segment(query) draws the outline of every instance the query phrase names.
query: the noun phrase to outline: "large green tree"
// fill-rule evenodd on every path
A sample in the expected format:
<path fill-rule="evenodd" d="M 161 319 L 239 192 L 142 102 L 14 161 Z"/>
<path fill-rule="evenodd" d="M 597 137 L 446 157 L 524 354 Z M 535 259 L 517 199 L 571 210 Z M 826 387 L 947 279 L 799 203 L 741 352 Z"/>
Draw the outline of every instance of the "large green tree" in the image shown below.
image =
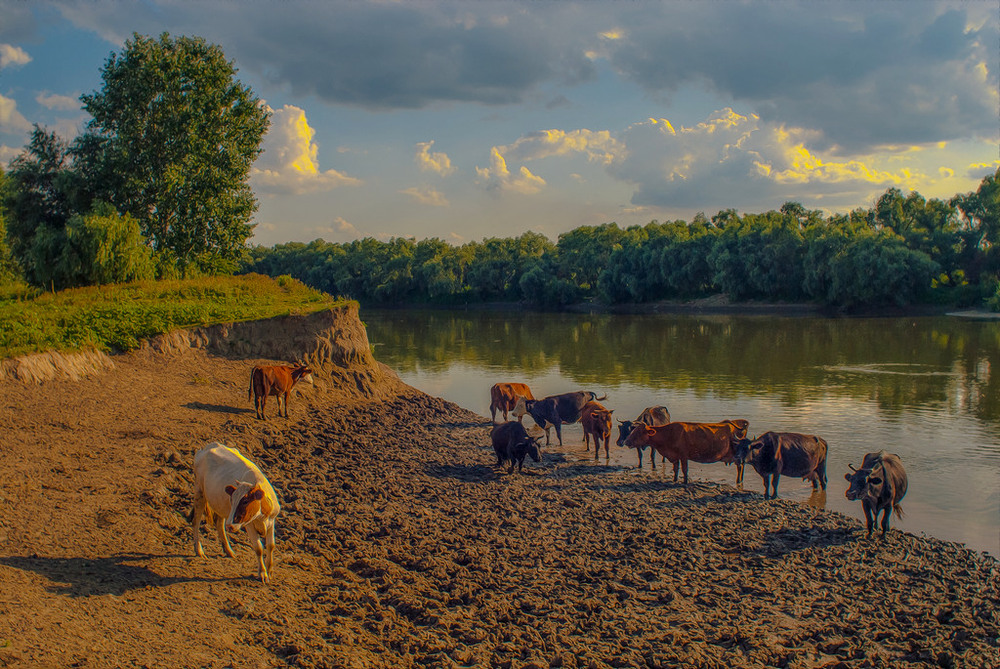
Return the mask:
<path fill-rule="evenodd" d="M 126 42 L 120 54 L 112 53 L 102 70 L 103 87 L 80 99 L 92 119 L 74 147 L 78 167 L 96 198 L 109 202 L 120 212 L 134 217 L 161 260 L 175 263 L 185 273 L 194 267 L 206 272 L 234 268 L 252 231 L 251 219 L 258 206 L 247 180 L 269 124 L 269 114 L 251 90 L 235 79 L 236 69 L 219 47 L 197 37 L 172 38 L 166 32 L 157 39 L 136 34 Z"/>

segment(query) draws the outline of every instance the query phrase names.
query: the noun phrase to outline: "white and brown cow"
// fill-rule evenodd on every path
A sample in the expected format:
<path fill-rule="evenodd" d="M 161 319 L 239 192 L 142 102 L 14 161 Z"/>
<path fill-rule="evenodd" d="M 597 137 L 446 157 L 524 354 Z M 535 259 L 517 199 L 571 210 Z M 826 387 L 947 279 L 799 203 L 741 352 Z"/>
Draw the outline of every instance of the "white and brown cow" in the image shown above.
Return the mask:
<path fill-rule="evenodd" d="M 194 461 L 194 499 L 192 517 L 195 555 L 204 557 L 200 539 L 200 527 L 203 514 L 214 523 L 225 554 L 230 557 L 234 556 L 226 531 L 236 532 L 245 528 L 258 559 L 258 576 L 263 584 L 269 583 L 272 569 L 275 538 L 275 521 L 281 508 L 271 485 L 259 468 L 236 449 L 214 441 L 197 452 Z M 263 549 L 260 542 L 263 536 L 264 542 Z"/>

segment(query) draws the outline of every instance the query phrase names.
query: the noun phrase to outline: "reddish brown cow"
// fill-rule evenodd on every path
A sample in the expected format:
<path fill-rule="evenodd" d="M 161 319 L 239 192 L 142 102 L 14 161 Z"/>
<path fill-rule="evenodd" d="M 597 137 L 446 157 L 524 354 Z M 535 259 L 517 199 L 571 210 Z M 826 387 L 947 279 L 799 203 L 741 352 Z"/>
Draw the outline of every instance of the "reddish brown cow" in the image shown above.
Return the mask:
<path fill-rule="evenodd" d="M 737 440 L 745 438 L 748 426 L 746 420 L 735 420 L 715 423 L 699 423 L 675 422 L 660 426 L 650 426 L 640 423 L 634 427 L 625 442 L 626 447 L 643 448 L 648 445 L 673 464 L 674 482 L 678 477 L 678 465 L 682 468 L 684 475 L 684 483 L 688 484 L 688 460 L 703 463 L 723 462 L 727 464 L 737 462 L 737 482 L 742 483 L 743 465 L 735 459 L 733 446 Z"/>
<path fill-rule="evenodd" d="M 535 399 L 534 398 L 530 389 L 527 385 L 520 383 L 496 383 L 490 388 L 491 404 L 490 402 L 491 419 L 493 423 L 496 423 L 495 417 L 498 410 L 501 410 L 505 422 L 507 420 L 509 412 L 513 411 L 519 397 L 531 400 Z M 519 422 L 523 419 L 523 414 L 517 417 Z"/>
<path fill-rule="evenodd" d="M 595 444 L 595 458 L 599 457 L 600 439 L 604 442 L 606 457 L 609 457 L 609 444 L 611 432 L 613 410 L 609 410 L 599 403 L 594 401 L 589 401 L 583 407 L 580 421 L 582 426 L 586 445 L 589 451 L 589 436 L 593 436 Z"/>
<path fill-rule="evenodd" d="M 265 409 L 267 397 L 272 395 L 276 396 L 279 417 L 282 416 L 282 406 L 284 406 L 284 417 L 288 419 L 288 397 L 293 386 L 300 380 L 304 380 L 308 383 L 314 383 L 309 367 L 299 364 L 294 366 L 257 366 L 252 369 L 250 383 L 248 391 L 248 399 L 253 398 L 257 419 L 266 420 Z"/>

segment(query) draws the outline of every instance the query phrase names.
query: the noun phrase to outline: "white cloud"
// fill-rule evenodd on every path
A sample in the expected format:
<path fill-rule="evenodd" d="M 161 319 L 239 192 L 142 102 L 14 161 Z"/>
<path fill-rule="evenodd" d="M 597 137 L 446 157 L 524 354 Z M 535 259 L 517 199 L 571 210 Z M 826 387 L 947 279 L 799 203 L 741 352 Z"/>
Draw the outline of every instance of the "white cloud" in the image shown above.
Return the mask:
<path fill-rule="evenodd" d="M 505 192 L 506 191 L 524 194 L 534 194 L 540 192 L 546 184 L 544 179 L 531 173 L 527 167 L 522 166 L 516 175 L 512 175 L 507 167 L 505 158 L 498 147 L 491 148 L 490 168 L 476 168 L 476 174 L 488 190 Z"/>
<path fill-rule="evenodd" d="M 415 159 L 421 171 L 427 171 L 439 174 L 446 177 L 455 171 L 448 154 L 441 152 L 437 152 L 431 153 L 430 150 L 434 143 L 434 141 L 418 143 Z"/>
<path fill-rule="evenodd" d="M 304 109 L 286 104 L 282 109 L 272 110 L 271 127 L 263 142 L 263 152 L 254 165 L 252 172 L 252 181 L 261 191 L 277 194 L 300 194 L 328 191 L 341 186 L 360 185 L 362 181 L 332 169 L 321 172 L 317 159 L 318 146 L 312 141 L 316 131 L 309 125 Z"/>
<path fill-rule="evenodd" d="M 520 138 L 511 145 L 499 149 L 506 159 L 522 161 L 535 160 L 555 156 L 565 156 L 578 153 L 585 154 L 590 161 L 605 165 L 609 165 L 622 158 L 625 150 L 625 146 L 611 136 L 609 131 L 593 131 L 586 129 L 579 129 L 568 132 L 556 129 L 551 129 L 529 134 Z"/>
<path fill-rule="evenodd" d="M 27 120 L 17 109 L 16 103 L 13 99 L 0 95 L 0 130 L 8 132 L 21 132 L 31 130 L 31 125 Z"/>
<path fill-rule="evenodd" d="M 19 47 L 14 46 L 7 44 L 0 44 L 0 69 L 10 66 L 19 66 L 24 65 L 32 60 L 28 53 Z"/>
<path fill-rule="evenodd" d="M 415 201 L 421 204 L 432 206 L 446 207 L 450 204 L 446 197 L 440 192 L 428 187 L 411 187 L 399 192 L 410 197 Z"/>
<path fill-rule="evenodd" d="M 20 154 L 21 150 L 4 145 L 0 145 L 0 165 L 6 165 L 18 155 Z"/>
<path fill-rule="evenodd" d="M 46 92 L 41 92 L 35 98 L 36 102 L 48 109 L 64 111 L 78 110 L 82 108 L 78 98 L 64 95 L 50 94 Z"/>

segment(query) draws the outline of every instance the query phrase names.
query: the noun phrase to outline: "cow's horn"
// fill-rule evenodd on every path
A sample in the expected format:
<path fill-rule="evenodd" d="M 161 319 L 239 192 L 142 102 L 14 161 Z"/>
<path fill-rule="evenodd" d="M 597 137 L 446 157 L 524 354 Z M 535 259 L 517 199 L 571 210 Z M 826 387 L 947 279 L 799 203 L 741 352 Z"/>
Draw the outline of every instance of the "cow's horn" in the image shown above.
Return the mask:
<path fill-rule="evenodd" d="M 852 464 L 848 464 L 849 469 L 853 472 L 857 472 L 857 470 Z"/>

